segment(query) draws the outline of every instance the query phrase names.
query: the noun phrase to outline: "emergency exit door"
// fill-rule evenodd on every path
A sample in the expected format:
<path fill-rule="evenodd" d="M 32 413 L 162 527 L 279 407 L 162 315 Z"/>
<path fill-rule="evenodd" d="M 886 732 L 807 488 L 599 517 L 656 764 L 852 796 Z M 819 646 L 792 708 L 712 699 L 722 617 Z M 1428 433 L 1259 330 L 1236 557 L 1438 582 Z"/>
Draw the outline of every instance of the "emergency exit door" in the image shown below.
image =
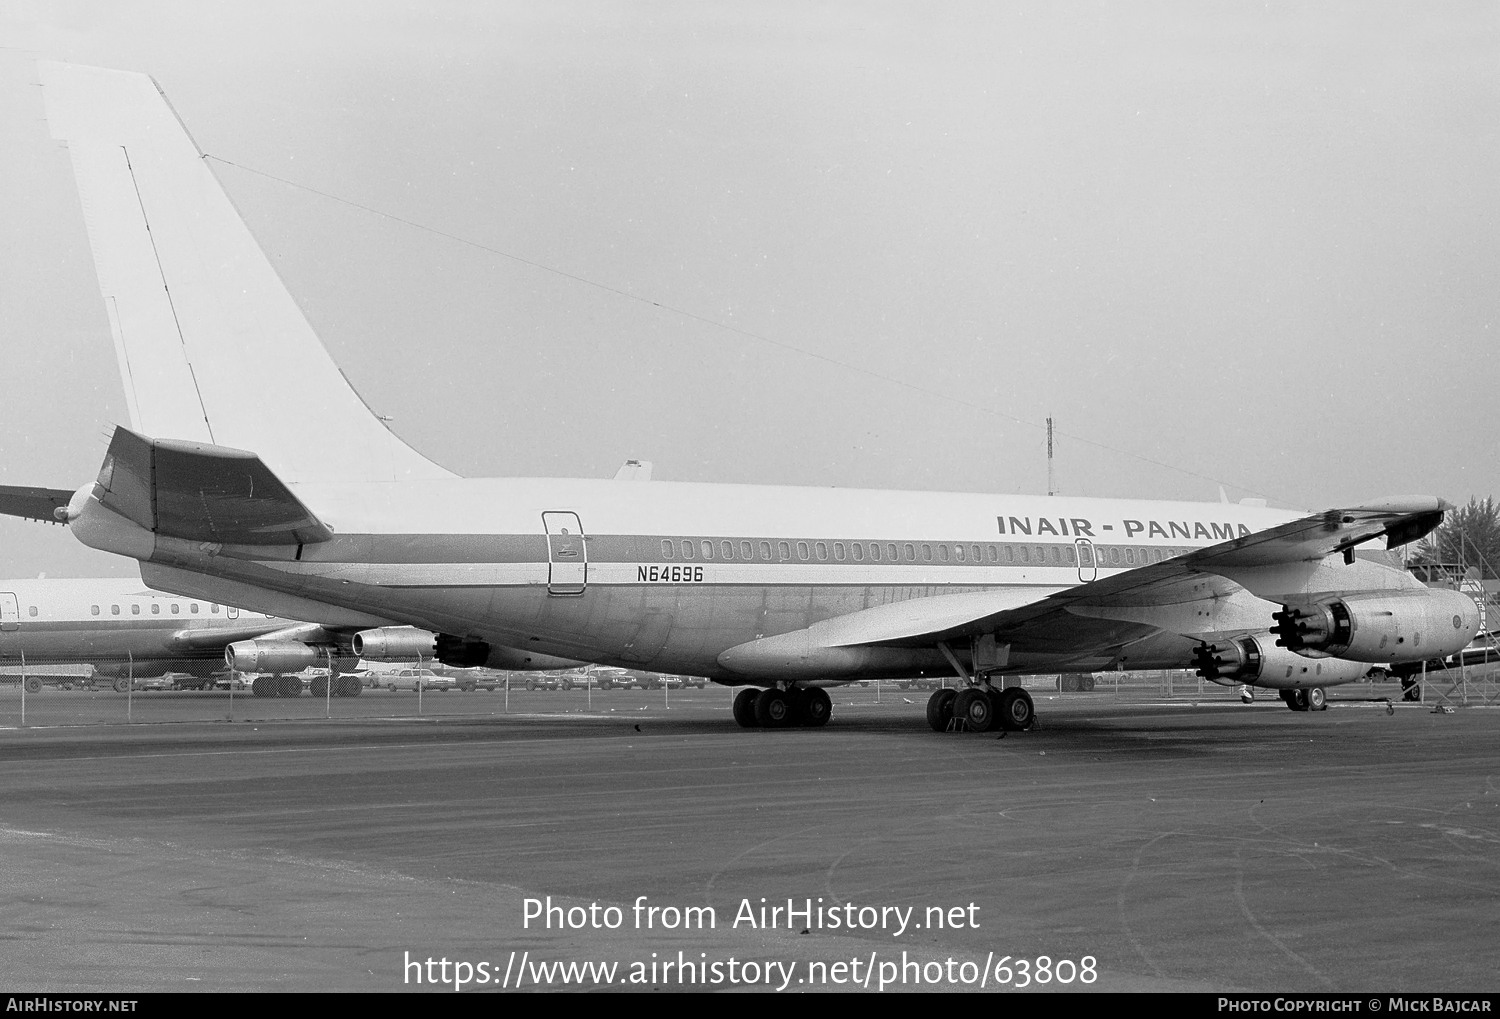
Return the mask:
<path fill-rule="evenodd" d="M 549 571 L 548 590 L 551 595 L 581 595 L 585 591 L 587 579 L 587 553 L 580 519 L 576 513 L 565 511 L 547 511 L 542 514 L 548 545 Z"/>
<path fill-rule="evenodd" d="M 11 631 L 19 629 L 19 608 L 16 595 L 12 593 L 0 593 L 0 630 Z"/>
<path fill-rule="evenodd" d="M 1090 540 L 1086 539 L 1077 539 L 1075 543 L 1077 551 L 1078 565 L 1078 578 L 1080 582 L 1086 583 L 1094 581 L 1098 576 L 1097 552 Z"/>

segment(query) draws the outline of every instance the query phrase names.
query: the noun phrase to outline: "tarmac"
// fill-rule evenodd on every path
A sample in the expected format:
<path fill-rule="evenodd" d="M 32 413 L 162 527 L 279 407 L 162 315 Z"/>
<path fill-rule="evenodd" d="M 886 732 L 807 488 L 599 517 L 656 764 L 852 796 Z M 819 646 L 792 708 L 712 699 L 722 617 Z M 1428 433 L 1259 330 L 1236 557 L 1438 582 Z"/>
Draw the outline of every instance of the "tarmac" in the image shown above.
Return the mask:
<path fill-rule="evenodd" d="M 555 692 L 484 694 L 427 695 L 374 693 L 334 702 L 238 699 L 227 722 L 224 694 L 133 695 L 132 723 L 94 720 L 108 696 L 50 690 L 32 696 L 21 728 L 14 689 L 0 691 L 1 972 L 12 992 L 115 992 L 162 990 L 441 990 L 469 971 L 464 993 L 610 985 L 618 989 L 972 990 L 1084 990 L 1479 992 L 1500 987 L 1500 711 L 1338 699 L 1323 713 L 1293 713 L 1277 702 L 1039 693 L 1037 730 L 1014 734 L 934 734 L 923 722 L 924 691 L 836 690 L 834 718 L 824 730 L 740 730 L 729 718 L 727 690 L 592 693 L 592 704 Z M 552 963 L 617 965 L 571 972 Z"/>

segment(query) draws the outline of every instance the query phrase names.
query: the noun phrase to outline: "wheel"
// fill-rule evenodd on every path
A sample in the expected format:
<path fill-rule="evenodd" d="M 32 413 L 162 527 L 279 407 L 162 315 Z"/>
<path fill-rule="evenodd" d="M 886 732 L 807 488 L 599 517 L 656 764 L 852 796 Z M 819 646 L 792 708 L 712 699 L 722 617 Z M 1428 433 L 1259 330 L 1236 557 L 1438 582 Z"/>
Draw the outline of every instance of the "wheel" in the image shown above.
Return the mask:
<path fill-rule="evenodd" d="M 396 684 L 393 682 L 387 684 L 387 689 L 392 692 L 395 692 L 397 688 Z"/>
<path fill-rule="evenodd" d="M 534 691 L 536 688 L 534 681 L 528 679 L 525 683 L 525 689 L 528 691 Z"/>
<path fill-rule="evenodd" d="M 958 692 L 953 703 L 954 717 L 963 721 L 968 730 L 978 732 L 987 732 L 993 727 L 996 717 L 996 707 L 987 690 L 981 688 L 971 687 Z"/>
<path fill-rule="evenodd" d="M 325 698 L 330 694 L 329 678 L 319 676 L 312 679 L 309 685 L 311 695 L 318 698 Z"/>
<path fill-rule="evenodd" d="M 806 691 L 800 699 L 797 723 L 809 727 L 825 726 L 831 716 L 831 698 L 823 688 L 814 688 Z"/>
<path fill-rule="evenodd" d="M 933 730 L 939 732 L 946 732 L 953 716 L 953 703 L 957 692 L 950 689 L 939 689 L 934 692 L 929 699 L 926 711 L 928 723 Z"/>
<path fill-rule="evenodd" d="M 761 691 L 757 688 L 748 687 L 739 691 L 734 698 L 732 712 L 734 719 L 741 727 L 750 728 L 758 727 L 755 711 L 755 703 Z"/>
<path fill-rule="evenodd" d="M 1308 711 L 1308 698 L 1306 690 L 1300 689 L 1286 692 L 1291 695 L 1286 698 L 1289 707 L 1294 711 Z"/>
<path fill-rule="evenodd" d="M 476 687 L 473 682 L 467 682 L 460 687 L 462 692 L 470 693 L 474 691 Z"/>
<path fill-rule="evenodd" d="M 25 692 L 34 694 L 39 693 L 42 689 L 43 683 L 40 677 L 34 676 L 28 676 L 23 679 L 23 687 Z"/>
<path fill-rule="evenodd" d="M 257 676 L 252 682 L 251 689 L 254 696 L 261 697 L 270 697 L 276 695 L 277 689 L 275 677 L 267 676 Z"/>
<path fill-rule="evenodd" d="M 1327 711 L 1326 693 L 1323 688 L 1314 687 L 1307 690 L 1306 695 L 1307 710 L 1314 711 Z"/>
<path fill-rule="evenodd" d="M 124 677 L 117 677 L 112 684 L 112 689 L 118 693 L 124 693 L 128 691 L 130 687 L 130 682 L 128 678 Z"/>
<path fill-rule="evenodd" d="M 758 695 L 755 702 L 755 715 L 758 726 L 768 728 L 778 728 L 788 726 L 792 720 L 792 704 L 786 693 L 775 688 L 767 688 Z"/>
<path fill-rule="evenodd" d="M 1001 727 L 1008 731 L 1026 731 L 1034 724 L 1035 716 L 1034 704 L 1028 692 L 1020 687 L 1011 687 L 1000 692 L 998 696 L 999 704 L 998 716 Z"/>
<path fill-rule="evenodd" d="M 278 695 L 282 697 L 291 698 L 300 696 L 302 692 L 302 681 L 300 677 L 287 675 L 279 677 Z"/>
<path fill-rule="evenodd" d="M 363 689 L 363 683 L 355 676 L 339 676 L 334 689 L 335 696 L 353 697 L 360 694 Z"/>

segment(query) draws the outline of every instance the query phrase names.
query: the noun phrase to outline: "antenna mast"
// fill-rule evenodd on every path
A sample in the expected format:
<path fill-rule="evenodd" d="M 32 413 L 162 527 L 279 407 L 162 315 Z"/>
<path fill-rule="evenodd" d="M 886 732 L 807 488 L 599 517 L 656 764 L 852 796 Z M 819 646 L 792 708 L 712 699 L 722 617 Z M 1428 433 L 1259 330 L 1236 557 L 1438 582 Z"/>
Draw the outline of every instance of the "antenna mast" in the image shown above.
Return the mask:
<path fill-rule="evenodd" d="M 1053 448 L 1053 420 L 1049 415 L 1046 419 L 1047 439 L 1047 493 L 1049 497 L 1056 494 Z"/>

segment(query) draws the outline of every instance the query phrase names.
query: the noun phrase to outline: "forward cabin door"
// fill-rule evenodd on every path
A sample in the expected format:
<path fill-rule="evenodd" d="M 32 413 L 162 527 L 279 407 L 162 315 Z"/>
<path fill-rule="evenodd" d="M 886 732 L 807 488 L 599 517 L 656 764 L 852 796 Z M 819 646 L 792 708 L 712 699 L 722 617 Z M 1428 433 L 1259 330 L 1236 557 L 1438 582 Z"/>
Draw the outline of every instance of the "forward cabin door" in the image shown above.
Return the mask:
<path fill-rule="evenodd" d="M 576 513 L 565 511 L 547 511 L 542 513 L 548 544 L 549 572 L 548 590 L 550 595 L 575 596 L 585 593 L 587 578 L 587 553 L 580 519 Z"/>
<path fill-rule="evenodd" d="M 0 593 L 0 630 L 9 631 L 17 630 L 19 626 L 19 608 L 16 595 L 12 593 Z"/>

